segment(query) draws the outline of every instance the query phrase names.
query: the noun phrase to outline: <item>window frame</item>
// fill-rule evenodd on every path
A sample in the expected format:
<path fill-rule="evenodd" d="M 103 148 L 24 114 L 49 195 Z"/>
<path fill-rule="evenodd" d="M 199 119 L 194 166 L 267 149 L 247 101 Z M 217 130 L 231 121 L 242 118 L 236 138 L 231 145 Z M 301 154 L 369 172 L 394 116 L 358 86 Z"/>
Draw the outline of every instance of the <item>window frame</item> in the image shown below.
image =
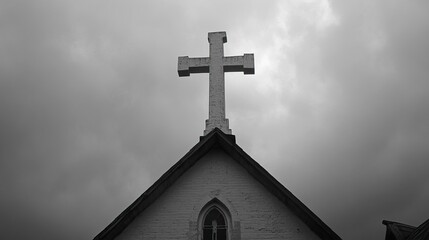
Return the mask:
<path fill-rule="evenodd" d="M 198 217 L 198 239 L 201 240 L 203 239 L 204 220 L 208 214 L 213 209 L 215 209 L 221 213 L 225 221 L 226 231 L 226 239 L 229 240 L 231 239 L 232 227 L 232 222 L 231 215 L 227 207 L 221 202 L 216 198 L 214 198 L 205 205 L 200 212 L 200 213 Z"/>

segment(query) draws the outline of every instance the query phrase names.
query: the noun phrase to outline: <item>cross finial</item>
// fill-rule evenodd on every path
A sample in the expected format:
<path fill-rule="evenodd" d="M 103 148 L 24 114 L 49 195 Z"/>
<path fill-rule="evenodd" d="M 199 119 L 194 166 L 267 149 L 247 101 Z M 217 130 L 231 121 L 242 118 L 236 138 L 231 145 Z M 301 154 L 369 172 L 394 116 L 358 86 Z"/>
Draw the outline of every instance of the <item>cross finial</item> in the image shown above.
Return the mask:
<path fill-rule="evenodd" d="M 204 131 L 204 135 L 206 135 L 212 130 L 217 127 L 227 134 L 231 134 L 233 132 L 229 128 L 229 122 L 225 115 L 225 87 L 224 72 L 242 72 L 245 74 L 254 74 L 254 54 L 245 54 L 241 56 L 232 56 L 224 57 L 223 44 L 227 42 L 226 32 L 208 32 L 208 39 L 210 46 L 209 53 L 209 57 L 197 58 L 189 58 L 188 56 L 178 57 L 178 73 L 180 77 L 188 76 L 192 73 L 209 73 L 209 117 L 206 121 L 206 128 Z"/>

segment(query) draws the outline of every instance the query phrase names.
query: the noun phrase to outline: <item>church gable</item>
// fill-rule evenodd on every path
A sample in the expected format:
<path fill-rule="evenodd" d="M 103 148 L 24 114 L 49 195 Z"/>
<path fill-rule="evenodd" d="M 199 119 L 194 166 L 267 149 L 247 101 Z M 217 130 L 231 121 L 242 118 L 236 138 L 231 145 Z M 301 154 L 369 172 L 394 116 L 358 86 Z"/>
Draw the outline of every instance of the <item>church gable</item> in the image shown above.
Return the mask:
<path fill-rule="evenodd" d="M 94 239 L 202 239 L 203 235 L 213 233 L 214 228 L 219 237 L 226 233 L 228 239 L 341 239 L 287 190 L 236 145 L 233 136 L 225 134 L 216 128 L 201 141 L 104 230 Z"/>
<path fill-rule="evenodd" d="M 320 239 L 315 233 L 286 206 L 267 190 L 239 164 L 220 148 L 215 148 L 211 150 L 189 169 L 150 206 L 138 216 L 134 220 L 116 239 L 167 239 L 199 239 L 205 233 L 212 233 L 211 221 L 204 221 L 205 209 L 215 207 L 214 213 L 221 216 L 216 224 L 217 234 L 229 235 L 231 239 Z M 205 232 L 204 227 L 209 229 Z"/>

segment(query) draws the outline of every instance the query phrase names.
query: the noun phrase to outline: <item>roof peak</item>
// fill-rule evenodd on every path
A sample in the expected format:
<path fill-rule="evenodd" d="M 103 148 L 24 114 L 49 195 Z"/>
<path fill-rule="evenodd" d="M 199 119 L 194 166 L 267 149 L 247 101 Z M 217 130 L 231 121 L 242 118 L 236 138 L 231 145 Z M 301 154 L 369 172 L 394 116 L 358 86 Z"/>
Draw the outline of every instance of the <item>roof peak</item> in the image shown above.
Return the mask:
<path fill-rule="evenodd" d="M 224 137 L 230 141 L 231 142 L 235 144 L 236 144 L 236 139 L 235 135 L 231 134 L 227 134 L 220 129 L 216 127 L 215 128 L 210 131 L 210 132 L 203 136 L 200 136 L 200 141 L 204 141 L 202 140 L 207 139 L 216 134 L 220 135 Z"/>

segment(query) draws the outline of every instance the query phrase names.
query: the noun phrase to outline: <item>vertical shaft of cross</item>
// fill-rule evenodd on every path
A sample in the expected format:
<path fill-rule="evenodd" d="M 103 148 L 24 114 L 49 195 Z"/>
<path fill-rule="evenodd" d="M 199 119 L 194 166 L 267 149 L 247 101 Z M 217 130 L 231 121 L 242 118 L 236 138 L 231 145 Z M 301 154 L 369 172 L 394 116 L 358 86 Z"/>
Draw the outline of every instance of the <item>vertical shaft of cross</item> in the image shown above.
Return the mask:
<path fill-rule="evenodd" d="M 227 134 L 231 134 L 228 121 L 225 117 L 225 79 L 223 62 L 224 52 L 223 45 L 226 41 L 226 32 L 214 32 L 208 34 L 208 38 L 210 46 L 209 49 L 210 58 L 209 71 L 209 117 L 206 121 L 206 129 L 207 133 L 215 127 L 221 126 L 225 129 L 221 129 Z"/>

